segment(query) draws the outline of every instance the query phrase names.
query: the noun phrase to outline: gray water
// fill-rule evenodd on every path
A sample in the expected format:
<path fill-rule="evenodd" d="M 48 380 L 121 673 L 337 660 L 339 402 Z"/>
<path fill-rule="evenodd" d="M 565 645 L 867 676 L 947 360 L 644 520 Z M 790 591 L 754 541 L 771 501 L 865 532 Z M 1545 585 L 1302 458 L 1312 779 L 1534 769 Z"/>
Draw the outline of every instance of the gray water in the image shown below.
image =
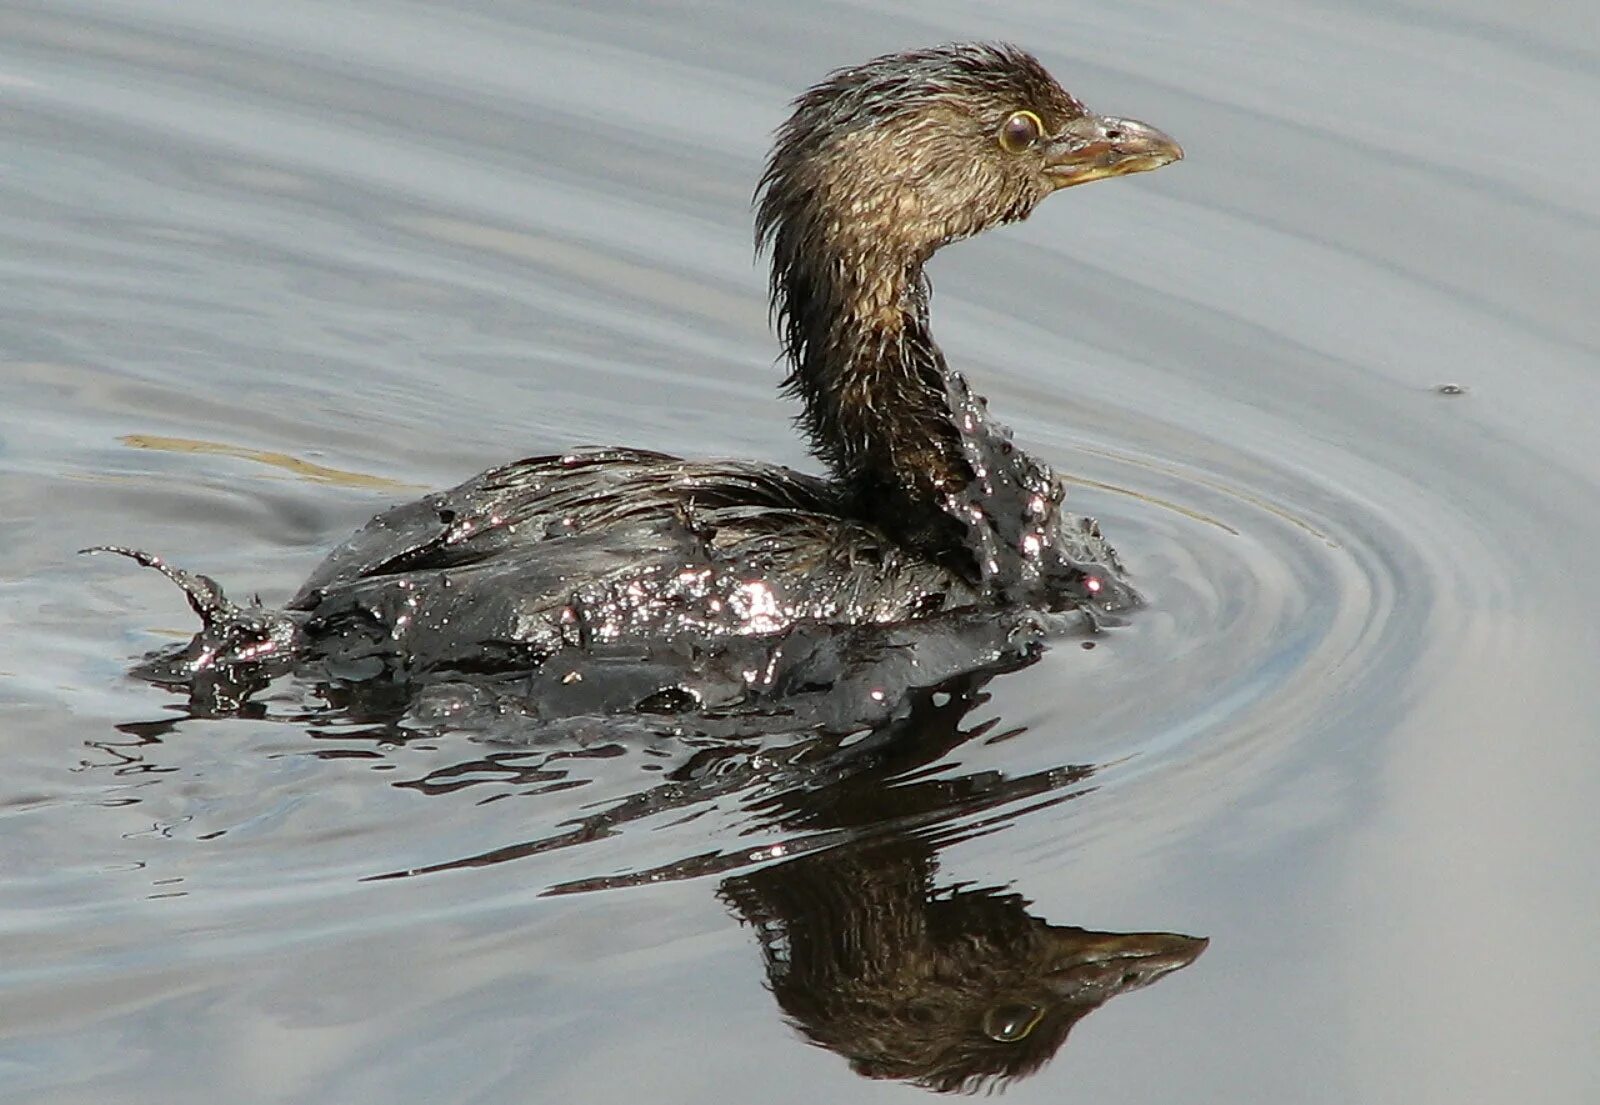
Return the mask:
<path fill-rule="evenodd" d="M 571 749 L 556 759 L 495 753 L 467 737 L 378 742 L 352 726 L 296 722 L 287 697 L 256 719 L 189 719 L 172 694 L 124 678 L 129 660 L 191 626 L 179 595 L 154 575 L 71 553 L 104 540 L 151 547 L 271 603 L 288 596 L 324 551 L 378 508 L 515 456 L 591 441 L 808 465 L 778 398 L 761 269 L 750 261 L 749 193 L 786 100 L 830 68 L 910 45 L 981 36 L 1021 42 L 1096 109 L 1150 120 L 1183 141 L 1182 165 L 1052 198 L 1029 222 L 950 249 L 935 261 L 935 325 L 946 350 L 1024 440 L 1075 479 L 1074 509 L 1099 516 L 1152 602 L 1129 626 L 994 682 L 971 722 L 999 721 L 1011 738 L 965 742 L 929 769 L 939 778 L 1014 779 L 1093 764 L 1092 785 L 955 819 L 936 882 L 1011 887 L 1052 923 L 1209 936 L 1197 963 L 1086 1018 L 1049 1068 L 1009 1088 L 1008 1101 L 1591 1102 L 1600 1090 L 1600 816 L 1597 415 L 1600 39 L 1586 5 L 1357 2 L 895 3 L 631 5 L 377 0 L 6 0 L 0 7 L 0 683 L 7 767 L 0 790 L 0 1096 L 23 1102 L 915 1101 L 924 1090 L 865 1079 L 789 1025 L 766 990 L 758 945 L 704 874 L 587 893 L 546 893 L 707 858 L 757 865 L 789 842 L 738 790 L 633 819 L 572 848 L 525 848 L 651 784 L 682 748 Z"/>

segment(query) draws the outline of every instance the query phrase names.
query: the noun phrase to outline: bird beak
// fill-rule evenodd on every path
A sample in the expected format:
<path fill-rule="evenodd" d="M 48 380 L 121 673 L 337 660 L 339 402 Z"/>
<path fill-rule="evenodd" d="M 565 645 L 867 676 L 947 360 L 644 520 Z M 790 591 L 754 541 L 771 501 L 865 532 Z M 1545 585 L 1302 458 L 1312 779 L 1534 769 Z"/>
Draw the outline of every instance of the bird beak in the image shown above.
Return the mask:
<path fill-rule="evenodd" d="M 1168 933 L 1107 933 L 1052 927 L 1052 933 L 1060 950 L 1057 962 L 1044 978 L 1061 996 L 1080 1001 L 1102 1002 L 1117 994 L 1149 985 L 1165 975 L 1189 965 L 1203 952 L 1209 943 L 1207 939 Z"/>
<path fill-rule="evenodd" d="M 1175 140 L 1156 128 L 1135 120 L 1087 114 L 1071 122 L 1044 146 L 1044 171 L 1058 189 L 1101 179 L 1152 170 L 1183 158 L 1183 150 Z"/>

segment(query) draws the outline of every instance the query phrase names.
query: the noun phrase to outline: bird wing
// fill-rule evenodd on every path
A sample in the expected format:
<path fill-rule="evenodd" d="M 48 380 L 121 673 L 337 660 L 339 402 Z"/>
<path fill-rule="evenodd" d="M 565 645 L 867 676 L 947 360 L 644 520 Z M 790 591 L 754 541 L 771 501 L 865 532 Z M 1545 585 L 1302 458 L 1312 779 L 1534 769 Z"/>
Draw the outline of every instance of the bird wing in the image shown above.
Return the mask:
<path fill-rule="evenodd" d="M 290 602 L 289 609 L 312 610 L 326 591 L 364 579 L 471 565 L 493 559 L 513 546 L 524 553 L 539 545 L 627 523 L 679 523 L 692 530 L 699 520 L 755 518 L 770 510 L 791 518 L 813 516 L 820 526 L 837 514 L 836 496 L 828 483 L 782 467 L 741 462 L 696 462 L 648 451 L 608 448 L 528 458 L 489 470 L 458 486 L 381 512 L 325 558 Z"/>

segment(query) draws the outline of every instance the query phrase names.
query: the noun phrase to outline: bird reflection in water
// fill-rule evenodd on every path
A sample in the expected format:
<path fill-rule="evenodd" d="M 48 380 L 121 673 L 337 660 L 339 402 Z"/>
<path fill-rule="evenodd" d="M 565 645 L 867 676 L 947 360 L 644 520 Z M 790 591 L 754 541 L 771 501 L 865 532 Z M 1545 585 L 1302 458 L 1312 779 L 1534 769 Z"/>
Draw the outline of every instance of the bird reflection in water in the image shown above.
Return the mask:
<path fill-rule="evenodd" d="M 771 993 L 792 1024 L 811 1041 L 839 1054 L 862 1076 L 902 1080 L 937 1091 L 970 1091 L 1031 1074 L 1053 1057 L 1076 1022 L 1119 993 L 1141 988 L 1193 962 L 1208 944 L 1205 939 L 1169 933 L 1108 933 L 1052 924 L 1030 913 L 1025 897 L 996 889 L 935 886 L 937 846 L 913 833 L 885 841 L 846 846 L 726 879 L 718 893 L 758 934 Z"/>
<path fill-rule="evenodd" d="M 1034 1072 L 1054 1056 L 1078 1021 L 1117 994 L 1141 988 L 1192 963 L 1207 946 L 1207 939 L 1162 932 L 1108 933 L 1050 923 L 1030 913 L 1026 897 L 1000 888 L 936 884 L 938 854 L 953 842 L 1009 823 L 982 813 L 1020 798 L 1046 796 L 1048 804 L 1082 795 L 1094 769 L 1085 765 L 1008 778 L 991 772 L 892 784 L 993 728 L 994 722 L 962 729 L 963 718 L 985 699 L 976 679 L 942 707 L 928 695 L 907 719 L 907 740 L 889 744 L 875 761 L 819 793 L 789 792 L 772 800 L 768 808 L 785 826 L 854 831 L 857 840 L 725 879 L 718 894 L 758 936 L 770 991 L 790 1022 L 809 1040 L 844 1057 L 864 1077 L 901 1080 L 939 1092 L 991 1089 Z"/>
<path fill-rule="evenodd" d="M 1030 913 L 1026 897 L 1000 888 L 937 884 L 939 852 L 957 842 L 1010 827 L 1016 819 L 1091 792 L 1094 766 L 1072 765 L 1013 775 L 995 769 L 927 778 L 927 770 L 969 743 L 1019 736 L 994 718 L 972 722 L 972 713 L 987 702 L 991 673 L 954 679 L 935 690 L 908 690 L 901 715 L 853 743 L 815 734 L 789 744 L 715 745 L 703 748 L 664 782 L 558 834 L 433 867 L 431 871 L 510 860 L 608 835 L 632 820 L 737 794 L 755 819 L 744 835 L 783 834 L 782 843 L 764 848 L 734 848 L 634 872 L 565 882 L 548 891 L 566 895 L 723 873 L 717 895 L 757 934 L 770 990 L 787 1019 L 809 1040 L 841 1055 L 862 1076 L 902 1080 L 937 1092 L 994 1088 L 1038 1070 L 1058 1051 L 1077 1022 L 1114 996 L 1144 987 L 1193 962 L 1208 945 L 1205 938 L 1162 932 L 1112 933 L 1050 923 Z M 453 774 L 403 784 L 436 788 L 454 783 Z"/>
<path fill-rule="evenodd" d="M 718 876 L 718 897 L 756 934 L 771 993 L 787 1020 L 807 1039 L 837 1053 L 864 1077 L 896 1079 L 936 1091 L 991 1089 L 1036 1071 L 1057 1052 L 1075 1023 L 1117 994 L 1141 988 L 1195 961 L 1206 939 L 1163 932 L 1111 933 L 1055 924 L 1032 914 L 1023 894 L 994 886 L 940 884 L 937 875 L 942 850 L 1092 792 L 1097 784 L 1095 765 L 1073 764 L 1014 774 L 998 767 L 953 771 L 961 751 L 1022 735 L 996 716 L 980 714 L 993 678 L 1034 662 L 1038 649 L 998 649 L 1000 641 L 1019 641 L 1018 624 L 994 629 L 997 648 L 986 669 L 922 688 L 907 673 L 936 666 L 944 652 L 937 633 L 868 640 L 844 629 L 795 642 L 793 678 L 821 683 L 788 687 L 775 711 L 696 715 L 565 715 L 542 722 L 525 714 L 476 709 L 468 717 L 502 721 L 470 738 L 427 729 L 428 739 L 473 747 L 473 756 L 392 785 L 444 801 L 468 793 L 528 798 L 621 776 L 645 759 L 676 764 L 644 786 L 548 833 L 432 864 L 367 876 L 385 881 L 530 859 L 638 829 L 683 826 L 697 812 L 734 807 L 741 821 L 735 841 L 697 836 L 690 856 L 664 864 L 556 883 L 545 893 L 566 895 Z M 371 756 L 418 739 L 415 711 L 353 733 L 350 716 L 379 717 L 381 702 L 345 699 L 336 703 L 339 725 L 307 727 L 327 760 Z M 149 763 L 178 720 L 122 726 L 137 742 L 104 745 L 118 774 L 167 770 Z M 590 668 L 586 683 L 604 701 L 606 680 Z M 970 644 L 972 625 L 957 624 L 951 638 Z M 735 669 L 752 657 L 734 652 L 721 658 Z M 953 650 L 951 667 L 968 666 L 972 656 Z"/>

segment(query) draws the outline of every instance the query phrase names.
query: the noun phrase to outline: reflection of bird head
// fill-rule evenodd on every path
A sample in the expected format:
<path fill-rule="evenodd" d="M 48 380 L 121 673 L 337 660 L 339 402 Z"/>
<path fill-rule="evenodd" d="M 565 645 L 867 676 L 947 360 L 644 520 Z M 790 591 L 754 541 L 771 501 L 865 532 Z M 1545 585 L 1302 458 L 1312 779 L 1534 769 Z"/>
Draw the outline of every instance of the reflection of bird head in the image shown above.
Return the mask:
<path fill-rule="evenodd" d="M 1113 934 L 1052 925 L 1027 917 L 1027 927 L 1004 936 L 980 931 L 948 932 L 897 993 L 867 996 L 833 1027 L 854 1069 L 868 1077 L 901 1079 L 939 1091 L 971 1090 L 1033 1073 L 1054 1056 L 1078 1021 L 1115 995 L 1143 987 L 1192 962 L 1206 946 L 1206 940 L 1166 933 Z"/>
<path fill-rule="evenodd" d="M 1169 933 L 1106 933 L 1049 924 L 1029 914 L 1022 897 L 978 888 L 932 894 L 925 859 L 905 862 L 868 849 L 849 859 L 835 854 L 810 857 L 726 882 L 722 893 L 760 933 L 773 995 L 797 1028 L 814 1042 L 846 1057 L 856 1072 L 871 1078 L 898 1079 L 939 1091 L 970 1091 L 1034 1072 L 1055 1054 L 1076 1022 L 1115 995 L 1143 987 L 1194 961 L 1208 941 Z"/>

